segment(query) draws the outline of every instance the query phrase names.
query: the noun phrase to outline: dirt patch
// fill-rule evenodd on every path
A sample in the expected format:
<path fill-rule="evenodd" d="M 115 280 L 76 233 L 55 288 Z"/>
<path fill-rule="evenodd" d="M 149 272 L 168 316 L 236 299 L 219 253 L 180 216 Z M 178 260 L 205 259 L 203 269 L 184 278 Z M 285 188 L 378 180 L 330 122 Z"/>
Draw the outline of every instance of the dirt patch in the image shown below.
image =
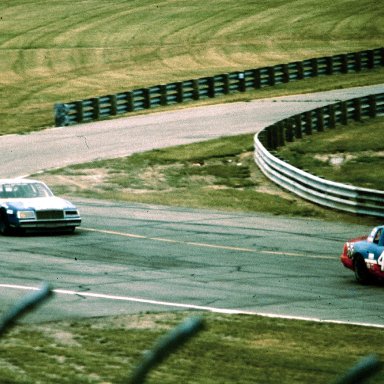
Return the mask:
<path fill-rule="evenodd" d="M 323 162 L 335 167 L 341 167 L 345 162 L 353 160 L 357 158 L 358 156 L 354 154 L 342 153 L 338 153 L 340 154 L 316 154 L 314 157 L 315 159 Z"/>
<path fill-rule="evenodd" d="M 37 325 L 36 328 L 37 330 L 48 337 L 51 338 L 56 345 L 71 346 L 81 346 L 81 344 L 76 341 L 74 334 L 68 331 L 64 331 L 63 329 L 57 327 L 55 323 L 50 324 L 48 323 L 43 325 L 45 326 Z M 64 322 L 63 324 L 69 324 Z"/>
<path fill-rule="evenodd" d="M 175 163 L 170 165 L 161 165 L 149 166 L 136 173 L 126 171 L 122 169 L 101 168 L 90 168 L 74 169 L 69 167 L 64 169 L 60 175 L 56 173 L 39 175 L 39 179 L 47 183 L 58 194 L 64 195 L 89 194 L 102 194 L 106 192 L 119 192 L 119 194 L 132 194 L 143 195 L 156 191 L 169 192 L 182 187 L 198 186 L 206 189 L 219 190 L 232 188 L 234 185 L 227 185 L 225 180 L 213 174 L 202 172 L 197 173 L 188 171 L 188 166 L 182 163 Z M 264 178 L 255 164 L 253 158 L 253 151 L 248 151 L 225 161 L 225 165 L 231 168 L 227 171 L 232 171 L 235 163 L 239 168 L 240 173 L 241 167 L 248 167 L 248 176 L 249 184 L 252 184 L 255 191 L 287 198 L 291 196 L 275 185 L 264 181 Z M 190 165 L 190 171 L 197 168 L 204 171 L 205 167 L 214 166 L 223 166 L 222 160 L 214 159 L 205 163 L 195 163 Z M 237 176 L 235 172 L 231 177 Z"/>
<path fill-rule="evenodd" d="M 169 325 L 167 325 L 167 321 L 176 316 L 168 313 L 158 313 L 156 314 L 151 314 L 150 316 L 138 315 L 129 315 L 116 317 L 100 318 L 92 320 L 92 329 L 106 329 L 115 328 L 127 330 L 133 329 L 137 329 L 160 330 L 165 330 L 169 328 Z"/>
<path fill-rule="evenodd" d="M 93 169 L 84 169 L 81 173 L 56 174 L 49 174 L 49 173 L 42 175 L 39 179 L 43 181 L 47 184 L 52 188 L 60 186 L 60 187 L 64 186 L 71 192 L 75 192 L 79 190 L 86 190 L 92 188 L 100 188 L 106 181 L 109 174 L 108 171 L 102 168 L 97 168 Z"/>

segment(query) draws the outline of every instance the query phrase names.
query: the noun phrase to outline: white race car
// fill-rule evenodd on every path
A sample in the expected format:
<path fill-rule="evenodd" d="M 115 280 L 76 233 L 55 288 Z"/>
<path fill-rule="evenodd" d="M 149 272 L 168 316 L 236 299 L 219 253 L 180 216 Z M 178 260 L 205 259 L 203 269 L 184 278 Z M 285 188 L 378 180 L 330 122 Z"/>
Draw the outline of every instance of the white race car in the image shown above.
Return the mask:
<path fill-rule="evenodd" d="M 72 231 L 81 224 L 81 218 L 78 209 L 70 202 L 55 196 L 46 184 L 36 180 L 24 179 L 0 179 L 0 233 L 4 235 L 9 234 L 13 231 L 22 231 L 28 229 L 66 229 Z"/>

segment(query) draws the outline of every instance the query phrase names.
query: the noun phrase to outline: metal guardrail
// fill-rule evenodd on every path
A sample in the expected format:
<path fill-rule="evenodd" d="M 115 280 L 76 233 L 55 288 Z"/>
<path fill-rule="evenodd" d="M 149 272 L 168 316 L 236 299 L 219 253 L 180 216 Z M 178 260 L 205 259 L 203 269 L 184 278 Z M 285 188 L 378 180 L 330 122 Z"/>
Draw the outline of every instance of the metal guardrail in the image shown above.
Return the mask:
<path fill-rule="evenodd" d="M 324 75 L 341 74 L 376 68 L 384 65 L 384 48 L 310 59 L 278 65 L 223 74 L 207 77 L 154 86 L 115 94 L 64 103 L 54 104 L 55 126 L 65 126 L 97 120 L 130 112 L 203 99 L 252 90 Z"/>
<path fill-rule="evenodd" d="M 324 206 L 357 214 L 379 217 L 384 217 L 384 191 L 362 188 L 326 180 L 295 167 L 280 159 L 272 153 L 276 148 L 294 140 L 299 139 L 306 135 L 311 135 L 313 131 L 321 132 L 327 129 L 332 129 L 338 124 L 346 125 L 350 120 L 359 121 L 366 117 L 371 118 L 384 115 L 384 93 L 352 99 L 329 105 L 289 117 L 265 128 L 255 135 L 255 161 L 265 175 L 277 184 L 303 198 Z"/>

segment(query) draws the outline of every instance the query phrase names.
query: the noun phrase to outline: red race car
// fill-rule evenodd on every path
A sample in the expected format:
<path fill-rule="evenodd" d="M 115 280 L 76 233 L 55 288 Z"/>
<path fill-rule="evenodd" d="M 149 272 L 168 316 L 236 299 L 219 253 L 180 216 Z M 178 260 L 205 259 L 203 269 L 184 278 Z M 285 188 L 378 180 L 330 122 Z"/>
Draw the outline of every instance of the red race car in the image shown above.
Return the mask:
<path fill-rule="evenodd" d="M 384 225 L 375 227 L 368 236 L 364 236 L 352 239 L 348 241 L 344 244 L 343 251 L 341 255 L 341 261 L 344 266 L 354 271 L 355 277 L 357 281 L 363 284 L 367 284 L 376 279 L 384 280 Z"/>

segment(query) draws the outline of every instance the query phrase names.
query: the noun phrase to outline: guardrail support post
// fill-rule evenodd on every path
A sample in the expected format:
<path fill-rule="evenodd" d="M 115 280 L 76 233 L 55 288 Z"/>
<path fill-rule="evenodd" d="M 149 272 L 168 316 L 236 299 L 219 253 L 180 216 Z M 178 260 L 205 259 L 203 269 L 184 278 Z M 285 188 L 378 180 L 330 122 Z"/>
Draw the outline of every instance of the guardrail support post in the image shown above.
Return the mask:
<path fill-rule="evenodd" d="M 295 116 L 295 136 L 297 139 L 301 139 L 303 135 L 302 134 L 302 114 L 299 114 Z"/>
<path fill-rule="evenodd" d="M 131 91 L 127 92 L 126 93 L 126 98 L 127 112 L 131 112 L 135 110 L 134 109 L 133 94 Z"/>
<path fill-rule="evenodd" d="M 223 92 L 225 95 L 229 94 L 229 74 L 227 73 L 225 74 L 223 74 Z"/>
<path fill-rule="evenodd" d="M 160 105 L 162 106 L 166 106 L 167 104 L 167 89 L 166 85 L 160 85 Z"/>
<path fill-rule="evenodd" d="M 288 83 L 290 80 L 289 72 L 289 68 L 287 64 L 283 64 L 283 83 Z"/>
<path fill-rule="evenodd" d="M 144 103 L 143 102 L 145 110 L 146 109 L 150 109 L 151 107 L 151 97 L 149 88 L 145 88 L 143 89 Z"/>
<path fill-rule="evenodd" d="M 374 51 L 372 50 L 368 50 L 367 53 L 368 58 L 367 63 L 367 68 L 370 69 L 374 68 Z"/>
<path fill-rule="evenodd" d="M 114 95 L 109 95 L 109 97 L 111 108 L 111 115 L 113 116 L 117 115 L 117 97 L 114 93 Z"/>
<path fill-rule="evenodd" d="M 319 132 L 323 132 L 324 130 L 324 115 L 323 108 L 320 108 L 316 109 L 316 130 Z"/>
<path fill-rule="evenodd" d="M 280 147 L 285 145 L 285 133 L 284 135 L 285 127 L 285 121 L 280 121 L 282 122 L 277 123 L 277 147 Z"/>
<path fill-rule="evenodd" d="M 311 77 L 315 77 L 318 76 L 318 63 L 317 58 L 313 58 L 312 60 L 311 58 L 311 68 L 312 70 Z"/>
<path fill-rule="evenodd" d="M 275 84 L 275 68 L 273 67 L 267 67 L 268 73 L 268 85 L 270 86 L 274 86 Z"/>
<path fill-rule="evenodd" d="M 215 86 L 214 77 L 210 77 L 206 80 L 208 80 L 208 97 L 210 98 L 214 98 L 215 96 Z"/>
<path fill-rule="evenodd" d="M 356 52 L 354 55 L 354 69 L 356 72 L 360 72 L 361 70 L 361 52 Z"/>
<path fill-rule="evenodd" d="M 383 66 L 384 66 L 384 47 L 383 47 L 379 49 L 380 55 L 380 65 Z"/>
<path fill-rule="evenodd" d="M 277 139 L 278 133 L 278 129 L 277 124 L 271 125 L 273 126 L 268 127 L 267 133 L 268 149 L 274 150 L 275 149 L 276 149 L 278 145 L 277 144 L 278 140 Z"/>
<path fill-rule="evenodd" d="M 177 82 L 176 85 L 177 92 L 177 96 L 176 98 L 178 103 L 182 103 L 184 100 L 184 99 L 183 82 Z"/>
<path fill-rule="evenodd" d="M 328 124 L 328 128 L 332 129 L 335 128 L 336 124 L 335 119 L 335 109 L 333 104 L 332 104 L 328 106 L 328 113 L 329 117 Z"/>
<path fill-rule="evenodd" d="M 342 54 L 341 56 L 340 54 L 341 64 L 341 73 L 345 74 L 348 73 L 348 58 L 346 54 Z"/>
<path fill-rule="evenodd" d="M 368 111 L 369 117 L 373 118 L 376 117 L 377 113 L 376 104 L 376 95 L 370 95 L 368 99 L 369 105 L 369 113 Z"/>
<path fill-rule="evenodd" d="M 92 116 L 94 120 L 98 120 L 100 117 L 100 105 L 99 98 L 93 98 L 91 99 L 92 105 Z"/>
<path fill-rule="evenodd" d="M 193 100 L 199 100 L 200 96 L 199 91 L 199 84 L 197 79 L 193 79 L 195 80 L 192 80 L 193 86 L 193 97 L 192 95 Z"/>
<path fill-rule="evenodd" d="M 355 121 L 361 121 L 361 100 L 358 98 L 357 98 L 353 100 L 354 111 L 353 116 Z"/>
<path fill-rule="evenodd" d="M 308 135 L 312 135 L 312 111 L 308 111 L 304 113 L 305 117 L 305 134 Z"/>
<path fill-rule="evenodd" d="M 287 118 L 285 121 L 285 138 L 287 142 L 293 142 L 294 140 L 294 133 L 293 128 L 294 124 L 292 119 L 291 118 Z"/>
<path fill-rule="evenodd" d="M 297 74 L 297 79 L 300 80 L 304 79 L 304 71 L 303 62 L 296 62 Z"/>
<path fill-rule="evenodd" d="M 243 72 L 239 72 L 238 75 L 238 81 L 239 79 L 238 88 L 239 92 L 244 92 L 246 91 L 245 74 Z"/>
<path fill-rule="evenodd" d="M 261 80 L 260 69 L 257 69 L 253 70 L 253 85 L 254 89 L 260 89 L 261 87 Z"/>
<path fill-rule="evenodd" d="M 82 123 L 83 121 L 83 102 L 81 101 L 77 101 L 75 102 L 76 108 L 76 120 L 78 123 Z"/>
<path fill-rule="evenodd" d="M 342 102 L 339 103 L 340 111 L 340 123 L 343 125 L 347 125 L 348 123 L 348 108 L 347 103 L 342 101 Z"/>
<path fill-rule="evenodd" d="M 326 74 L 328 75 L 332 75 L 333 73 L 333 57 L 326 57 Z"/>

